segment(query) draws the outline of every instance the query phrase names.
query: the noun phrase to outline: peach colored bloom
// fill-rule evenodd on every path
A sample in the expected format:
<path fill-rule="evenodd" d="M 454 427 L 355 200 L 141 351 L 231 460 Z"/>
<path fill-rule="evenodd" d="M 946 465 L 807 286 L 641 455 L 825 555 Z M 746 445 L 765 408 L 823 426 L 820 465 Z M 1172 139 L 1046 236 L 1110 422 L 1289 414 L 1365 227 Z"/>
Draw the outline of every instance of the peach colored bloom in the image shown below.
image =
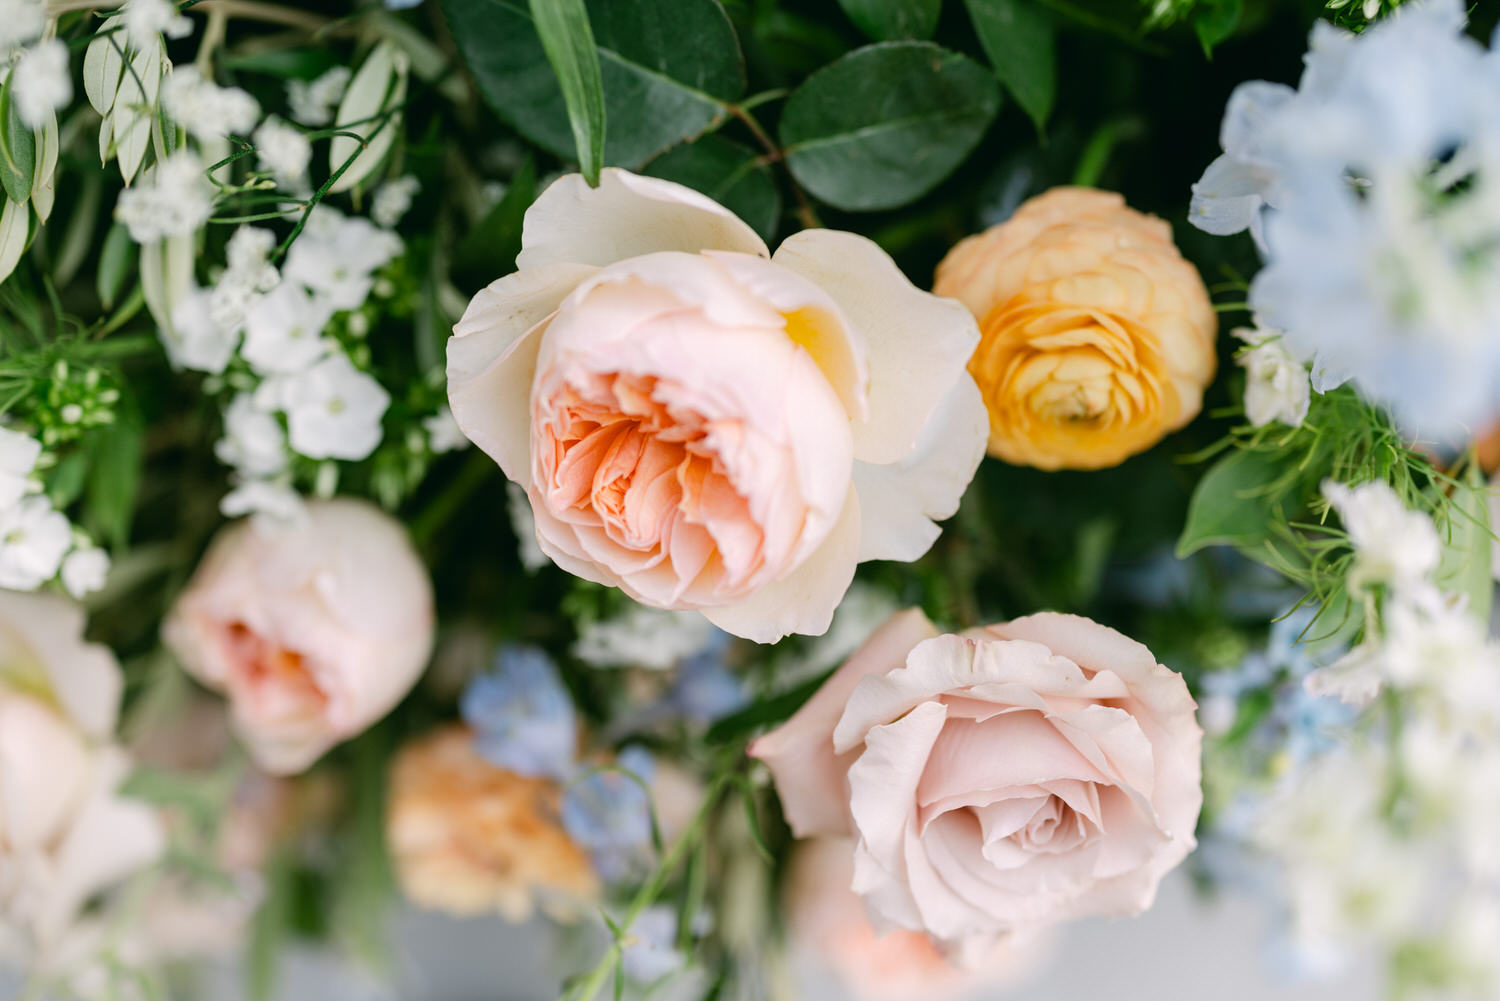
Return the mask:
<path fill-rule="evenodd" d="M 751 229 L 719 205 L 679 185 L 610 169 L 592 190 L 575 174 L 555 182 L 527 212 L 518 269 L 475 296 L 448 346 L 451 409 L 463 431 L 527 491 L 540 547 L 562 568 L 656 607 L 699 610 L 728 632 L 762 641 L 824 631 L 860 560 L 918 558 L 940 533 L 935 521 L 951 515 L 983 452 L 983 407 L 965 365 L 978 339 L 972 319 L 959 306 L 915 289 L 876 244 L 854 234 L 810 229 L 787 239 L 773 257 Z"/>
<path fill-rule="evenodd" d="M 1046 933 L 1033 940 L 1001 943 L 972 969 L 962 969 L 950 962 L 924 933 L 896 929 L 880 935 L 871 923 L 860 897 L 850 889 L 854 876 L 854 841 L 843 838 L 818 838 L 801 843 L 793 852 L 786 879 L 784 904 L 787 914 L 787 937 L 796 969 L 811 988 L 822 970 L 832 971 L 856 1001 L 928 1001 L 975 996 L 978 992 L 1016 986 L 1033 975 L 1054 944 Z M 820 996 L 809 989 L 802 996 Z"/>
<path fill-rule="evenodd" d="M 1214 376 L 1217 318 L 1199 274 L 1178 252 L 1165 221 L 1131 210 L 1117 193 L 1063 186 L 1025 202 L 1009 220 L 957 244 L 937 268 L 935 293 L 960 299 L 981 322 L 981 343 L 969 365 L 990 411 L 989 453 L 1005 461 L 1048 469 L 1093 469 L 1115 465 L 1189 422 L 1199 412 L 1203 391 Z"/>
<path fill-rule="evenodd" d="M 795 834 L 857 836 L 854 886 L 879 926 L 921 931 L 973 962 L 1010 934 L 1086 915 L 1132 915 L 1151 905 L 1161 877 L 1189 854 L 1200 807 L 1200 730 L 1194 717 L 1195 705 L 1181 676 L 1158 664 L 1145 647 L 1089 619 L 1046 612 L 962 635 L 942 635 L 915 609 L 896 615 L 786 724 L 752 744 L 751 753 L 768 763 Z"/>
<path fill-rule="evenodd" d="M 497 912 L 514 921 L 526 920 L 538 903 L 553 916 L 572 919 L 588 911 L 601 889 L 587 854 L 568 837 L 558 817 L 561 789 L 551 779 L 523 777 L 490 764 L 475 751 L 472 731 L 455 724 L 405 745 L 397 755 L 391 773 L 387 837 L 399 880 L 407 896 L 417 904 L 462 916 Z"/>
<path fill-rule="evenodd" d="M 430 581 L 402 526 L 370 504 L 347 499 L 308 503 L 305 517 L 287 523 L 252 519 L 229 526 L 215 540 L 165 622 L 163 636 L 189 672 L 208 687 L 227 692 L 235 729 L 260 767 L 277 775 L 303 771 L 333 745 L 357 734 L 387 713 L 412 687 L 427 662 L 433 639 L 433 599 Z"/>

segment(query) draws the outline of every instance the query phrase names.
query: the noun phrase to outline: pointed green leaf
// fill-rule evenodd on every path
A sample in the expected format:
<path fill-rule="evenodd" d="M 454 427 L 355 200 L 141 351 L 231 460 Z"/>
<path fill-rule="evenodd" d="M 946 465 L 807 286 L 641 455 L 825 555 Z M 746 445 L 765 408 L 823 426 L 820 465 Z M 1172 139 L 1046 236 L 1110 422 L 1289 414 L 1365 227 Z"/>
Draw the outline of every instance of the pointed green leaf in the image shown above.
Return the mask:
<path fill-rule="evenodd" d="M 30 199 L 34 178 L 36 153 L 34 131 L 22 122 L 12 100 L 12 84 L 15 77 L 12 73 L 0 91 L 0 181 L 5 193 L 12 202 L 24 203 Z"/>
<path fill-rule="evenodd" d="M 998 78 L 1041 131 L 1053 108 L 1057 84 L 1055 27 L 1050 15 L 1036 0 L 965 0 L 981 44 Z"/>
<path fill-rule="evenodd" d="M 602 164 L 606 117 L 598 53 L 583 0 L 530 0 L 530 9 L 539 38 L 559 83 L 567 110 L 581 172 L 590 185 L 597 185 Z"/>
<path fill-rule="evenodd" d="M 839 4 L 849 18 L 867 35 L 876 41 L 890 41 L 908 39 L 924 40 L 931 38 L 936 28 L 941 10 L 941 0 L 839 0 Z"/>

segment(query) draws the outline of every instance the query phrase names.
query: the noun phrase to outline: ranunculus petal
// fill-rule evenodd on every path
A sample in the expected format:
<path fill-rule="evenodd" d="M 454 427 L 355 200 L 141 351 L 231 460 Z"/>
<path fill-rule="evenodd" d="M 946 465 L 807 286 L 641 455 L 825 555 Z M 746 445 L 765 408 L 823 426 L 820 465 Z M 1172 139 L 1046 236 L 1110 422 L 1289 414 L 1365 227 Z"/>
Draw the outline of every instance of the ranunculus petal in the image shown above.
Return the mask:
<path fill-rule="evenodd" d="M 964 373 L 928 423 L 911 453 L 899 461 L 883 465 L 855 461 L 853 478 L 862 502 L 862 531 L 860 560 L 914 561 L 927 552 L 942 530 L 936 523 L 955 514 L 963 494 L 983 458 L 988 430 L 988 415 L 976 384 Z"/>
<path fill-rule="evenodd" d="M 752 742 L 747 753 L 765 762 L 774 776 L 787 821 L 797 837 L 851 834 L 846 774 L 855 754 L 836 757 L 831 734 L 853 688 L 866 676 L 887 672 L 904 664 L 908 652 L 916 643 L 937 635 L 937 630 L 919 609 L 907 609 L 884 623 L 835 674 L 783 725 Z"/>
<path fill-rule="evenodd" d="M 569 174 L 553 182 L 526 211 L 523 227 L 522 249 L 516 266 L 523 271 L 558 263 L 585 264 L 600 267 L 640 255 L 663 251 L 727 250 L 767 257 L 768 249 L 754 230 L 718 203 L 682 185 L 613 168 L 602 170 L 598 187 L 590 187 L 580 174 Z"/>
<path fill-rule="evenodd" d="M 821 546 L 786 576 L 763 586 L 747 599 L 733 604 L 702 609 L 703 615 L 726 632 L 762 643 L 772 643 L 792 633 L 820 635 L 828 630 L 834 612 L 853 579 L 858 555 L 860 516 L 858 496 L 851 486 L 845 508 Z"/>
<path fill-rule="evenodd" d="M 965 373 L 967 363 L 979 341 L 978 325 L 961 303 L 936 297 L 913 286 L 880 247 L 863 236 L 830 230 L 814 229 L 799 232 L 782 243 L 772 260 L 809 278 L 832 296 L 852 323 L 867 338 L 870 380 L 870 419 L 855 424 L 855 458 L 861 461 L 884 465 L 901 460 L 915 449 L 924 429 Z"/>
<path fill-rule="evenodd" d="M 472 299 L 447 346 L 447 375 L 450 406 L 456 420 L 468 438 L 492 457 L 509 478 L 525 487 L 529 484 L 530 394 L 544 321 L 594 268 L 570 264 L 558 264 L 510 274 L 491 284 Z"/>

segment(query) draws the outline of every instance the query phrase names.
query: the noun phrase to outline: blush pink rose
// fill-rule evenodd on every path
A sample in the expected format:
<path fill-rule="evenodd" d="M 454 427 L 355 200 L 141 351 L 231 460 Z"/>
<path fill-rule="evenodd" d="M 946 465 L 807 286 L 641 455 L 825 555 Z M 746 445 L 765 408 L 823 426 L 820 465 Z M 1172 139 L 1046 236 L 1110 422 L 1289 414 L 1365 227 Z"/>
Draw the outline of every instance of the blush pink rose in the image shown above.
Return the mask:
<path fill-rule="evenodd" d="M 1161 878 L 1191 851 L 1202 798 L 1200 779 L 1201 736 L 1193 700 L 1181 676 L 1158 663 L 1146 647 L 1084 617 L 1044 613 L 960 635 L 942 635 L 915 609 L 893 616 L 788 723 L 752 744 L 751 753 L 769 765 L 795 834 L 855 836 L 853 887 L 879 925 L 924 932 L 945 949 L 974 961 L 1008 935 L 1083 916 L 1136 914 L 1150 906 Z"/>
<path fill-rule="evenodd" d="M 660 608 L 697 609 L 728 632 L 762 641 L 825 630 L 860 560 L 914 560 L 931 546 L 982 458 L 988 419 L 966 364 L 978 340 L 977 326 L 961 305 L 916 289 L 872 241 L 848 233 L 809 229 L 787 239 L 773 256 L 753 230 L 713 201 L 679 185 L 610 169 L 592 189 L 576 174 L 555 181 L 527 212 L 517 270 L 475 296 L 448 346 L 448 373 L 451 408 L 462 430 L 527 492 L 540 548 L 562 568 Z"/>
<path fill-rule="evenodd" d="M 368 503 L 342 499 L 307 503 L 305 515 L 287 523 L 253 518 L 227 527 L 213 543 L 165 622 L 163 638 L 193 676 L 209 687 L 228 694 L 234 728 L 261 769 L 277 775 L 301 772 L 332 746 L 359 733 L 386 714 L 411 689 L 428 661 L 434 632 L 433 596 L 428 574 L 399 523 Z"/>

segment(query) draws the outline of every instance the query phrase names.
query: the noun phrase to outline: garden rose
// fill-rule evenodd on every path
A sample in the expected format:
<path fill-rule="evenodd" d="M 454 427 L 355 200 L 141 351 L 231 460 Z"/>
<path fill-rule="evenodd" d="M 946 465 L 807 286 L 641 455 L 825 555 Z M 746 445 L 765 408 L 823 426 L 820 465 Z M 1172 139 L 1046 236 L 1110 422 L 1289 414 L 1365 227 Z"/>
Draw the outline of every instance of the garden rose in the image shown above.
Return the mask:
<path fill-rule="evenodd" d="M 448 346 L 451 409 L 463 431 L 527 491 L 540 547 L 563 568 L 656 607 L 699 610 L 728 632 L 761 641 L 824 631 L 860 560 L 915 560 L 940 534 L 934 521 L 951 516 L 983 453 L 983 405 L 964 367 L 978 339 L 973 321 L 960 306 L 915 289 L 875 243 L 854 234 L 812 229 L 791 236 L 772 257 L 761 239 L 732 213 L 686 187 L 610 169 L 592 189 L 576 174 L 555 181 L 527 212 L 518 269 L 475 296 Z"/>
<path fill-rule="evenodd" d="M 752 744 L 751 752 L 770 766 L 792 830 L 798 835 L 856 836 L 854 886 L 879 924 L 923 932 L 973 962 L 1010 933 L 1087 915 L 1129 915 L 1150 906 L 1160 879 L 1192 850 L 1200 806 L 1200 730 L 1194 718 L 1195 705 L 1181 676 L 1158 664 L 1145 647 L 1089 619 L 1047 612 L 959 635 L 941 635 L 917 610 L 892 617 L 786 724 Z"/>
<path fill-rule="evenodd" d="M 1127 208 L 1120 194 L 1062 186 L 1027 201 L 1007 221 L 960 242 L 938 266 L 934 292 L 962 300 L 980 321 L 982 340 L 969 365 L 989 408 L 989 453 L 1005 461 L 1048 469 L 1095 469 L 1115 465 L 1189 422 L 1200 411 L 1202 394 L 1215 372 L 1216 315 L 1198 272 L 1177 252 L 1167 222 Z"/>
<path fill-rule="evenodd" d="M 253 518 L 227 527 L 214 541 L 164 624 L 164 638 L 190 673 L 209 687 L 228 693 L 235 728 L 260 768 L 277 775 L 301 772 L 333 745 L 357 734 L 384 715 L 410 690 L 427 662 L 433 639 L 433 595 L 427 573 L 400 524 L 369 503 L 347 500 L 309 502 L 303 517 L 285 523 Z"/>
<path fill-rule="evenodd" d="M 120 797 L 118 790 L 131 768 L 127 754 L 111 741 L 117 720 L 123 676 L 108 649 L 82 641 L 83 613 L 68 601 L 54 596 L 0 591 L 0 953 L 11 947 L 46 963 L 88 901 L 102 890 L 156 861 L 166 846 L 160 818 L 148 805 Z"/>

